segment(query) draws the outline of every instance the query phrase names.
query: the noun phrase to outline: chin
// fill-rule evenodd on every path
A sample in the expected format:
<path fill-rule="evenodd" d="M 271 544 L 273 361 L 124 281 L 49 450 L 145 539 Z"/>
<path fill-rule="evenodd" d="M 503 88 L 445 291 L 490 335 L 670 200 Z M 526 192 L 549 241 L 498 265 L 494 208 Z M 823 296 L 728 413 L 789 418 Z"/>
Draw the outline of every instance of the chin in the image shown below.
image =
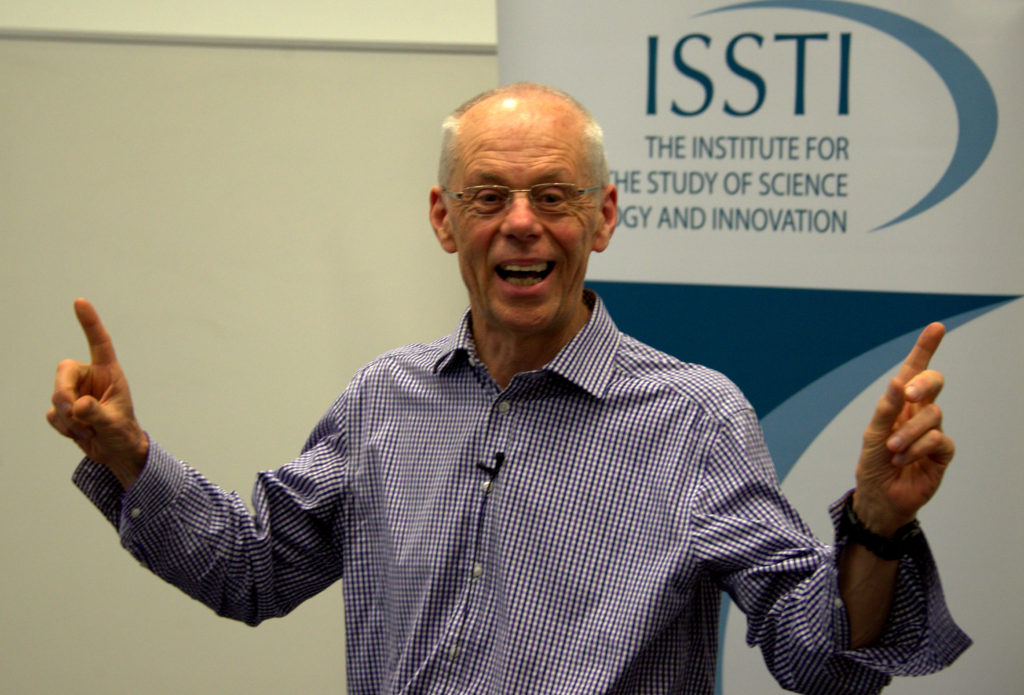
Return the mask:
<path fill-rule="evenodd" d="M 572 315 L 560 310 L 564 307 L 548 302 L 529 307 L 517 306 L 510 306 L 501 307 L 496 313 L 497 322 L 507 331 L 523 335 L 535 334 L 540 335 L 556 334 L 570 327 L 572 320 Z"/>

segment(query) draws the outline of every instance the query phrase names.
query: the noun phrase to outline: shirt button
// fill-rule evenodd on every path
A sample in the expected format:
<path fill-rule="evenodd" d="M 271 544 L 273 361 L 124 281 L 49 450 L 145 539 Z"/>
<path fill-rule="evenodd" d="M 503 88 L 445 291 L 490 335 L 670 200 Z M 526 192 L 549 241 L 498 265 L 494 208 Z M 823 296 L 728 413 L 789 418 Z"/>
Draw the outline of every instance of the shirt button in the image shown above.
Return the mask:
<path fill-rule="evenodd" d="M 479 578 L 483 573 L 484 569 L 481 563 L 478 562 L 473 565 L 472 574 L 474 578 Z"/>
<path fill-rule="evenodd" d="M 844 607 L 844 603 L 842 598 L 837 596 L 834 600 L 834 606 L 836 609 L 840 609 Z"/>
<path fill-rule="evenodd" d="M 132 519 L 136 519 L 140 517 L 143 513 L 141 508 L 136 507 L 131 509 L 129 514 Z"/>
<path fill-rule="evenodd" d="M 451 659 L 454 660 L 458 658 L 459 654 L 459 647 L 458 643 L 454 643 L 450 648 L 449 653 Z"/>
<path fill-rule="evenodd" d="M 491 490 L 492 486 L 492 480 L 486 480 L 481 483 L 481 487 L 484 493 L 488 495 Z"/>
<path fill-rule="evenodd" d="M 510 403 L 507 401 L 501 401 L 497 407 L 500 414 L 504 414 L 508 413 L 511 407 Z"/>

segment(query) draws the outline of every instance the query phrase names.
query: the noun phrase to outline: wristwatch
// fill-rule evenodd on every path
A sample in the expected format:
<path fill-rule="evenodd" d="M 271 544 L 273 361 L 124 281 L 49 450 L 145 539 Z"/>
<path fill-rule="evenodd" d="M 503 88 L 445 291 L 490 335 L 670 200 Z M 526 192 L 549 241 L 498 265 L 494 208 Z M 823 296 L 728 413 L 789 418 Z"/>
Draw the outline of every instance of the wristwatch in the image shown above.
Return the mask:
<path fill-rule="evenodd" d="M 898 560 L 912 550 L 922 537 L 922 531 L 919 523 L 916 519 L 898 529 L 894 535 L 889 538 L 873 533 L 867 529 L 856 515 L 853 509 L 853 497 L 851 493 L 844 504 L 843 512 L 840 518 L 840 533 L 846 537 L 848 541 L 863 546 L 877 556 L 885 560 Z"/>

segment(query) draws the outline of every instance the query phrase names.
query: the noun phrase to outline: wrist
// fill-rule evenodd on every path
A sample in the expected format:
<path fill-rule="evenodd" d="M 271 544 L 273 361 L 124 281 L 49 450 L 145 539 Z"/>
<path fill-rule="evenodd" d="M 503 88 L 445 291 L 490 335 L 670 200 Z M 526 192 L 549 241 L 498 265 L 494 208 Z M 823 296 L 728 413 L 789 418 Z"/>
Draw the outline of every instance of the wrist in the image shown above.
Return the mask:
<path fill-rule="evenodd" d="M 843 506 L 839 527 L 841 535 L 845 537 L 849 543 L 860 545 L 884 560 L 898 560 L 912 550 L 920 540 L 922 532 L 916 519 L 897 527 L 890 533 L 881 534 L 874 531 L 864 523 L 856 512 L 854 495 L 850 495 Z"/>
<path fill-rule="evenodd" d="M 900 528 L 914 521 L 914 515 L 896 514 L 882 501 L 857 486 L 844 505 L 849 507 L 862 526 L 873 534 L 888 538 L 896 534 Z"/>
<path fill-rule="evenodd" d="M 129 489 L 141 473 L 148 459 L 150 443 L 147 433 L 140 428 L 132 437 L 133 443 L 126 446 L 122 455 L 103 462 L 112 472 L 125 490 Z"/>

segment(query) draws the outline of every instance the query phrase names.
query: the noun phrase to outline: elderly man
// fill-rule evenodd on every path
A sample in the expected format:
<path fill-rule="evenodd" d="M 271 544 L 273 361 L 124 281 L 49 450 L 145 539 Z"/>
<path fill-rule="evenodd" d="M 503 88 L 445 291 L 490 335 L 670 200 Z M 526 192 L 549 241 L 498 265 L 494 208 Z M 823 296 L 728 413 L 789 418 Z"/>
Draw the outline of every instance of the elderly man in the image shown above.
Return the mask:
<path fill-rule="evenodd" d="M 344 581 L 350 692 L 465 693 L 709 693 L 713 690 L 720 592 L 726 590 L 749 618 L 749 640 L 759 645 L 774 676 L 787 688 L 816 693 L 877 692 L 893 675 L 927 674 L 948 664 L 970 643 L 945 610 L 934 566 L 914 516 L 936 491 L 955 450 L 934 403 L 944 380 L 927 365 L 943 334 L 942 325 L 928 326 L 879 401 L 864 435 L 855 491 L 833 506 L 838 541 L 831 547 L 816 541 L 780 492 L 754 413 L 734 385 L 716 372 L 674 359 L 620 333 L 584 280 L 590 252 L 606 250 L 617 219 L 617 192 L 608 180 L 600 129 L 572 97 L 539 85 L 519 84 L 488 92 L 462 106 L 445 123 L 439 184 L 430 191 L 430 220 L 442 249 L 457 256 L 471 307 L 452 334 L 430 345 L 412 345 L 387 353 L 362 369 L 314 429 L 299 459 L 258 477 L 251 516 L 240 499 L 214 486 L 147 437 L 133 416 L 128 386 L 97 313 L 82 299 L 74 306 L 91 348 L 91 363 L 61 362 L 48 420 L 86 452 L 74 481 L 120 530 L 123 545 L 148 567 L 220 613 L 252 624 L 286 612 L 339 579 Z"/>

